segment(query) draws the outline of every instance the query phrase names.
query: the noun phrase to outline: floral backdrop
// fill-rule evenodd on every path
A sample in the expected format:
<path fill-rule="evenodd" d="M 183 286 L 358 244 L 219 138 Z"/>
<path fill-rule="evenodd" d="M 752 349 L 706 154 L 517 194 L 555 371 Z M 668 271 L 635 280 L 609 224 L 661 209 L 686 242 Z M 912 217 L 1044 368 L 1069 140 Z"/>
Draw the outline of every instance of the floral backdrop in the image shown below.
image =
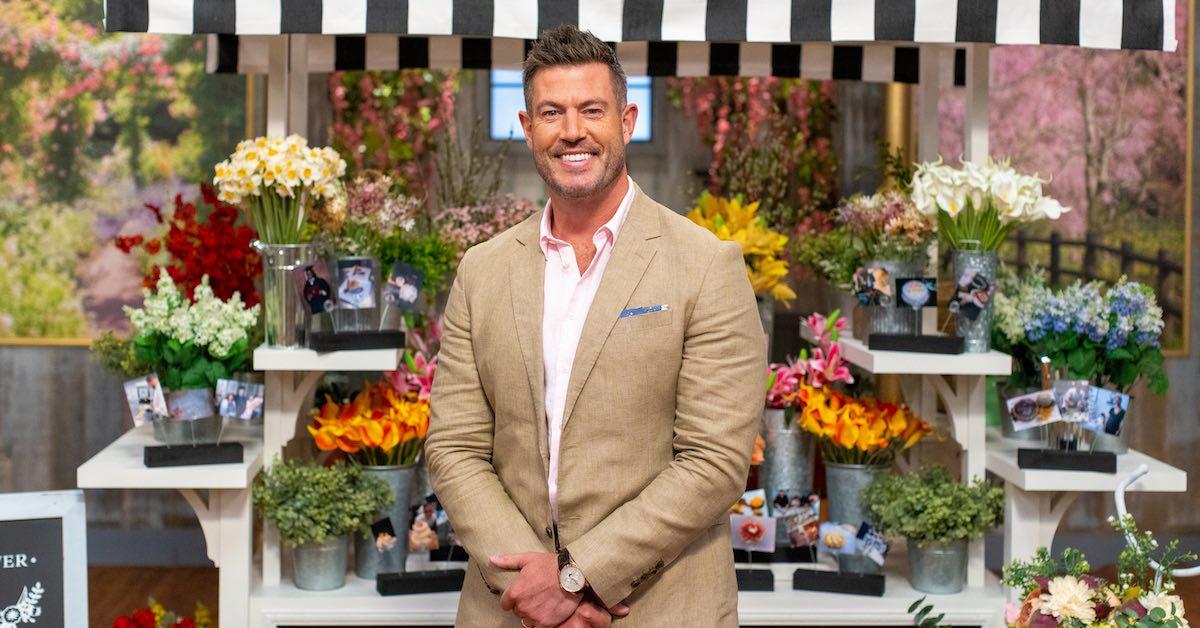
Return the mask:
<path fill-rule="evenodd" d="M 141 261 L 112 246 L 114 237 L 162 228 L 156 215 L 142 207 L 145 202 L 167 207 L 178 192 L 198 201 L 197 183 L 211 177 L 211 165 L 224 157 L 244 134 L 244 77 L 206 75 L 202 37 L 105 34 L 102 29 L 103 3 L 99 0 L 0 0 L 0 179 L 0 337 L 90 337 L 105 329 L 121 329 L 125 324 L 122 306 L 140 302 L 143 277 Z"/>
<path fill-rule="evenodd" d="M 1011 158 L 1015 167 L 1051 179 L 1046 192 L 1073 209 L 1053 226 L 1063 240 L 1082 241 L 1089 234 L 1097 244 L 1118 248 L 1127 241 L 1136 255 L 1155 259 L 1161 253 L 1169 262 L 1183 267 L 1188 235 L 1186 229 L 1187 84 L 1190 31 L 1187 2 L 1176 2 L 1177 50 L 1173 53 L 1129 51 L 1103 51 L 1057 46 L 1029 47 L 998 47 L 993 49 L 990 100 L 990 153 Z M 941 154 L 950 159 L 961 154 L 964 105 L 961 89 L 947 90 L 941 98 Z M 1165 345 L 1180 346 L 1184 321 L 1180 315 L 1188 276 L 1183 273 L 1168 272 L 1159 299 L 1167 311 Z M 1113 282 L 1121 276 L 1118 255 L 1099 252 L 1090 266 L 1095 275 Z M 1079 271 L 1084 264 L 1083 246 L 1067 246 L 1060 250 L 1062 268 Z M 1134 263 L 1130 277 L 1156 287 L 1160 267 L 1149 263 Z M 1049 265 L 1049 244 L 1027 245 L 1027 262 Z M 1045 238 L 1052 227 L 1043 225 L 1028 236 Z M 1010 243 L 1001 257 L 1016 259 L 1015 243 Z M 1064 272 L 1059 283 L 1071 283 L 1077 276 Z"/>

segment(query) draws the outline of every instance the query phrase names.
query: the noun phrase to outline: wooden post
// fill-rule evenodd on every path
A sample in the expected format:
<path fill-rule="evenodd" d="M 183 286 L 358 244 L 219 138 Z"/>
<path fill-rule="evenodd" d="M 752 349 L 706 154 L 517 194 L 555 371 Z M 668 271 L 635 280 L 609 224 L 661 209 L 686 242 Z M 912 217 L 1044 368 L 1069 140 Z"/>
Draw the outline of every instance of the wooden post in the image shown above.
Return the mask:
<path fill-rule="evenodd" d="M 1128 275 L 1131 271 L 1134 259 L 1133 252 L 1132 243 L 1128 241 L 1122 241 L 1120 245 L 1120 272 L 1125 275 Z"/>
<path fill-rule="evenodd" d="M 1049 267 L 1050 279 L 1051 286 L 1060 286 L 1061 270 L 1061 262 L 1060 258 L 1061 248 L 1061 235 L 1057 232 L 1053 232 L 1050 236 Z"/>
<path fill-rule="evenodd" d="M 1161 301 L 1166 298 L 1166 286 L 1170 271 L 1169 269 L 1171 264 L 1167 251 L 1161 247 L 1158 251 L 1156 261 L 1156 274 L 1155 293 Z"/>
<path fill-rule="evenodd" d="M 1082 266 L 1080 276 L 1085 282 L 1090 281 L 1096 277 L 1095 269 L 1096 259 L 1095 261 L 1096 242 L 1094 233 L 1089 231 L 1085 235 L 1084 252 Z"/>
<path fill-rule="evenodd" d="M 1016 264 L 1019 269 L 1023 269 L 1026 267 L 1027 259 L 1027 234 L 1023 231 L 1019 231 L 1015 234 L 1016 252 Z"/>

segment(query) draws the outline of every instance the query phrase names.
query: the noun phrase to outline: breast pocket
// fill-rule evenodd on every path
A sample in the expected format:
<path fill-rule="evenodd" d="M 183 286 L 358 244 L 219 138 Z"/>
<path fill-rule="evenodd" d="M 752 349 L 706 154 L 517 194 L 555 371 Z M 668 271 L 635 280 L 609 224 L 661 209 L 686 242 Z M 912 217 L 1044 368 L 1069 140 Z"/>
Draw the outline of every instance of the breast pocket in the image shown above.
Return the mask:
<path fill-rule="evenodd" d="M 648 330 L 668 325 L 672 322 L 673 310 L 665 310 L 661 311 L 625 317 L 618 321 L 618 326 L 623 329 L 631 332 Z"/>

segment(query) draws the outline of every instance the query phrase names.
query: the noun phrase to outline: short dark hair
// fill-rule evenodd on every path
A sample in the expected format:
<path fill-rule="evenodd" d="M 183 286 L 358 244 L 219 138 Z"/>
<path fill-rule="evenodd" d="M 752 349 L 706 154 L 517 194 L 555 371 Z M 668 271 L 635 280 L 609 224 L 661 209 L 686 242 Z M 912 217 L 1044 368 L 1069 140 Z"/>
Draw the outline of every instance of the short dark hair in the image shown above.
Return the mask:
<path fill-rule="evenodd" d="M 627 87 L 625 73 L 618 60 L 614 49 L 590 32 L 581 30 L 572 24 L 564 24 L 547 30 L 534 42 L 523 64 L 523 87 L 527 109 L 532 106 L 532 80 L 539 71 L 550 67 L 580 65 L 591 63 L 599 63 L 607 66 L 610 70 L 612 86 L 619 105 L 624 105 L 627 97 Z"/>

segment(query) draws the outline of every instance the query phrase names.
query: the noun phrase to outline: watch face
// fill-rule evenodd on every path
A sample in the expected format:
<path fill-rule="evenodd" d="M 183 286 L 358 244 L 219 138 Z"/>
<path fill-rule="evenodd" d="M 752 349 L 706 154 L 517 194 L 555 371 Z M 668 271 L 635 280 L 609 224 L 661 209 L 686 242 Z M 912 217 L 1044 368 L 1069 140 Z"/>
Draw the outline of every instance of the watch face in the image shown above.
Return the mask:
<path fill-rule="evenodd" d="M 574 565 L 566 565 L 560 572 L 560 584 L 563 589 L 570 593 L 577 593 L 583 589 L 585 584 L 585 580 L 582 571 Z"/>

